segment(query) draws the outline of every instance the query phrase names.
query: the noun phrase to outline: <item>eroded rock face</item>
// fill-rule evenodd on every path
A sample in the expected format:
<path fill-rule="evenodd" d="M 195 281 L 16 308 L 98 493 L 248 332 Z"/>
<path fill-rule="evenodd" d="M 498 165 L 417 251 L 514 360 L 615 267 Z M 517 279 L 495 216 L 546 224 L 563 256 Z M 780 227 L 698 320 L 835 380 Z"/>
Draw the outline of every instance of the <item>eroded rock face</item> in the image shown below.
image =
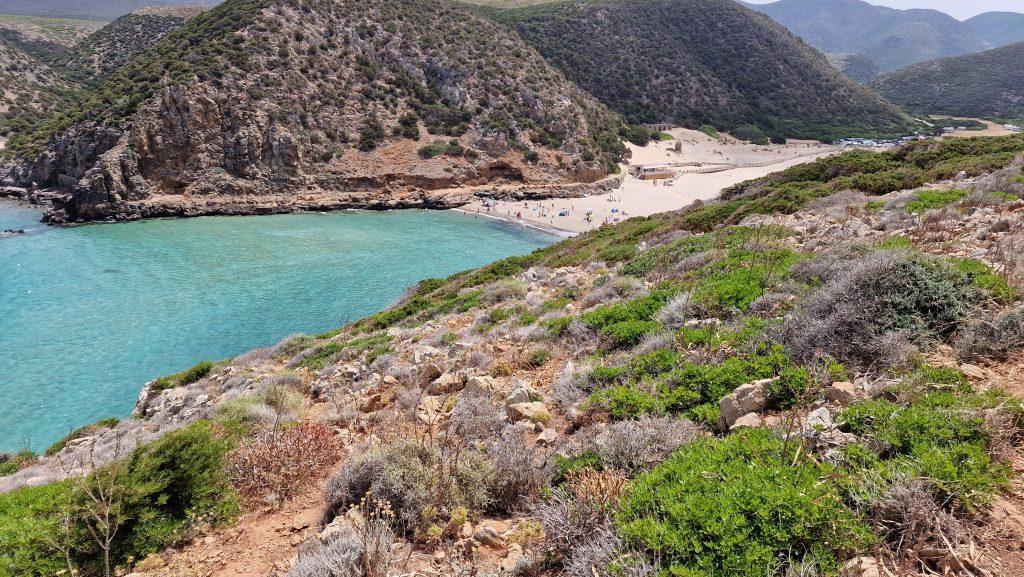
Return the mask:
<path fill-rule="evenodd" d="M 620 119 L 558 74 L 536 53 L 510 32 L 447 3 L 400 5 L 393 0 L 318 2 L 311 7 L 285 0 L 241 20 L 230 36 L 239 53 L 202 62 L 203 74 L 162 85 L 140 73 L 106 90 L 126 90 L 117 106 L 90 105 L 77 124 L 46 141 L 44 153 L 8 167 L 2 185 L 60 187 L 70 195 L 48 215 L 49 222 L 208 214 L 258 214 L 302 209 L 448 207 L 466 203 L 477 191 L 452 192 L 453 188 L 496 186 L 509 196 L 562 196 L 589 192 L 568 185 L 600 182 L 617 153 L 601 150 L 594 142 L 614 140 Z M 121 84 L 153 86 L 143 102 L 124 106 L 143 93 L 129 93 Z M 465 67 L 464 62 L 488 62 L 501 61 L 485 75 Z M 428 35 L 412 22 L 428 19 L 435 24 Z M 420 153 L 425 146 L 439 147 L 440 152 Z M 482 31 L 466 38 L 467 27 Z M 508 185 L 525 187 L 521 190 L 503 190 Z"/>

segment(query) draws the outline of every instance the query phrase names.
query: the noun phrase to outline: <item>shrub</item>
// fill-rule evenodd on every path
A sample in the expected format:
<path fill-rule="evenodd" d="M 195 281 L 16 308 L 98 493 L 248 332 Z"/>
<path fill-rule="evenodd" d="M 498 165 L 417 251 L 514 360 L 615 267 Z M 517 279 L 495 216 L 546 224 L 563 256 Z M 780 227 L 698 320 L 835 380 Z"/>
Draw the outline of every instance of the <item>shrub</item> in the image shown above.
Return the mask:
<path fill-rule="evenodd" d="M 207 376 L 217 366 L 213 362 L 205 360 L 184 371 L 167 376 L 159 377 L 153 384 L 152 389 L 156 392 L 187 385 L 195 382 Z"/>
<path fill-rule="evenodd" d="M 699 126 L 698 131 L 702 132 L 710 137 L 715 138 L 720 138 L 718 131 L 712 126 L 706 124 Z"/>
<path fill-rule="evenodd" d="M 974 319 L 967 324 L 956 338 L 957 354 L 965 358 L 989 358 L 999 360 L 1005 360 L 1013 353 L 1024 348 L 1024 308 L 1018 308 L 998 314 L 989 313 Z"/>
<path fill-rule="evenodd" d="M 1015 291 L 1004 278 L 997 275 L 990 267 L 975 259 L 967 258 L 955 258 L 950 260 L 954 268 L 965 275 L 975 286 L 987 292 L 997 303 L 1008 304 L 1014 302 L 1016 295 Z"/>
<path fill-rule="evenodd" d="M 754 144 L 765 145 L 769 143 L 769 140 L 766 134 L 759 127 L 751 125 L 741 125 L 731 131 L 731 135 L 737 139 L 750 142 Z"/>
<path fill-rule="evenodd" d="M 317 371 L 321 370 L 329 363 L 330 359 L 339 353 L 344 347 L 342 343 L 332 341 L 318 347 L 306 353 L 302 359 L 294 365 L 297 368 L 307 368 L 313 371 Z"/>
<path fill-rule="evenodd" d="M 300 546 L 296 560 L 286 577 L 387 577 L 391 564 L 395 562 L 393 550 L 395 535 L 388 525 L 383 513 L 373 512 L 369 516 L 364 515 L 358 522 L 344 525 L 327 537 L 326 542 L 315 536 Z"/>
<path fill-rule="evenodd" d="M 326 486 L 327 504 L 321 523 L 326 525 L 349 507 L 357 505 L 366 498 L 387 502 L 395 516 L 393 528 L 403 533 L 413 533 L 425 525 L 422 515 L 430 503 L 434 480 L 430 468 L 420 458 L 414 445 L 396 444 L 367 452 L 349 459 L 336 476 L 331 479 Z"/>
<path fill-rule="evenodd" d="M 249 395 L 244 395 L 219 404 L 214 413 L 214 420 L 230 429 L 245 433 L 249 432 L 262 425 L 273 423 L 278 417 L 277 411 L 262 401 L 260 397 Z"/>
<path fill-rule="evenodd" d="M 392 528 L 401 533 L 419 538 L 428 538 L 428 532 L 436 522 L 450 518 L 456 510 L 481 511 L 492 503 L 488 488 L 492 482 L 494 468 L 488 460 L 474 451 L 463 451 L 457 459 L 454 454 L 444 453 L 436 448 L 421 447 L 410 443 L 395 443 L 359 454 L 347 460 L 341 470 L 326 485 L 327 501 L 322 520 L 325 525 L 349 508 L 367 500 L 386 506 L 394 514 L 388 518 Z"/>
<path fill-rule="evenodd" d="M 896 252 L 879 251 L 857 258 L 839 260 L 835 269 L 820 271 L 824 282 L 780 328 L 779 338 L 798 360 L 809 362 L 824 353 L 842 362 L 860 367 L 905 364 L 908 359 L 907 347 L 899 342 L 927 343 L 950 334 L 977 308 L 982 294 L 968 277 L 940 260 L 904 251 Z"/>
<path fill-rule="evenodd" d="M 83 479 L 19 490 L 0 497 L 0 575 L 54 575 L 67 568 L 61 549 L 66 548 L 72 564 L 89 574 L 101 570 L 102 552 L 89 536 L 87 523 L 96 529 L 95 520 L 87 511 L 98 506 L 86 493 L 101 490 L 112 498 L 103 502 L 115 507 L 116 530 L 109 554 L 114 565 L 120 565 L 130 558 L 141 558 L 171 543 L 196 523 L 218 524 L 231 519 L 238 512 L 237 499 L 225 471 L 225 456 L 233 444 L 206 422 L 199 422 L 169 433 L 155 442 L 139 447 L 130 455 L 99 468 Z M 64 522 L 64 518 L 71 520 L 70 528 Z"/>
<path fill-rule="evenodd" d="M 483 392 L 471 394 L 464 390 L 459 395 L 448 421 L 448 425 L 453 432 L 468 440 L 484 440 L 494 438 L 505 425 L 505 415 L 492 401 L 489 395 Z"/>
<path fill-rule="evenodd" d="M 542 322 L 542 325 L 556 338 L 565 334 L 570 325 L 573 321 L 573 317 L 555 317 L 557 318 L 548 319 Z"/>
<path fill-rule="evenodd" d="M 915 477 L 930 480 L 939 503 L 948 503 L 952 497 L 969 506 L 982 502 L 1002 484 L 1006 473 L 1002 466 L 993 462 L 987 452 L 992 440 L 984 416 L 986 410 L 1006 402 L 1000 395 L 978 395 L 961 386 L 957 389 L 921 394 L 905 407 L 887 400 L 858 401 L 837 417 L 844 429 L 865 439 L 878 450 L 878 454 L 862 453 L 858 464 L 872 475 L 893 482 L 901 478 Z"/>
<path fill-rule="evenodd" d="M 959 201 L 968 195 L 966 190 L 924 190 L 916 193 L 914 200 L 908 202 L 906 208 L 908 212 L 917 213 L 922 213 L 928 210 L 940 209 Z"/>
<path fill-rule="evenodd" d="M 502 434 L 500 439 L 489 447 L 487 454 L 488 460 L 494 470 L 486 491 L 490 499 L 489 510 L 496 513 L 513 513 L 535 502 L 550 478 L 551 473 L 547 464 L 532 444 L 528 444 L 519 432 L 509 426 Z"/>
<path fill-rule="evenodd" d="M 375 149 L 386 137 L 385 128 L 378 118 L 374 116 L 369 116 L 364 122 L 359 130 L 359 140 L 357 144 L 358 150 L 366 152 Z"/>
<path fill-rule="evenodd" d="M 540 348 L 532 351 L 527 355 L 526 364 L 531 368 L 538 368 L 545 364 L 550 357 L 550 352 L 546 349 Z"/>
<path fill-rule="evenodd" d="M 679 447 L 696 439 L 699 434 L 699 428 L 689 421 L 676 418 L 646 416 L 635 420 L 629 420 L 613 423 L 599 434 L 595 440 L 594 450 L 602 466 L 627 472 L 633 474 L 660 463 Z"/>
<path fill-rule="evenodd" d="M 722 397 L 743 384 L 762 379 L 777 378 L 767 390 L 770 408 L 788 408 L 803 394 L 809 383 L 809 374 L 807 370 L 794 365 L 780 346 L 767 347 L 762 345 L 745 355 L 734 355 L 717 364 L 683 362 L 671 371 L 663 373 L 654 378 L 642 378 L 628 385 L 615 386 L 595 391 L 591 396 L 591 404 L 607 411 L 616 419 L 636 417 L 650 413 L 656 414 L 681 413 L 693 418 L 699 417 L 695 409 L 709 403 L 717 404 Z M 613 376 L 621 381 L 621 369 L 617 369 Z"/>
<path fill-rule="evenodd" d="M 128 488 L 129 497 L 124 506 L 127 522 L 118 535 L 118 564 L 129 556 L 141 558 L 171 542 L 194 523 L 204 522 L 217 523 L 228 521 L 238 513 L 237 494 L 232 490 L 226 468 L 226 456 L 234 443 L 221 436 L 212 424 L 200 422 L 168 434 L 158 440 L 135 451 L 130 458 L 119 481 Z"/>
<path fill-rule="evenodd" d="M 686 445 L 664 463 L 638 478 L 627 496 L 616 522 L 624 539 L 651 554 L 668 573 L 677 575 L 738 576 L 760 577 L 781 572 L 781 568 L 813 564 L 824 573 L 835 573 L 840 560 L 864 547 L 870 540 L 870 531 L 844 506 L 840 493 L 830 478 L 831 468 L 796 454 L 796 444 L 787 445 L 765 430 L 745 430 L 721 440 L 702 440 Z"/>
<path fill-rule="evenodd" d="M 691 295 L 687 293 L 683 293 L 676 296 L 667 302 L 658 314 L 657 320 L 668 329 L 674 331 L 680 329 L 691 316 L 694 306 Z"/>
<path fill-rule="evenodd" d="M 297 425 L 262 433 L 249 442 L 238 447 L 230 456 L 230 469 L 236 486 L 242 495 L 254 501 L 266 501 L 280 505 L 291 499 L 302 489 L 318 479 L 321 474 L 339 459 L 339 449 L 329 427 L 314 423 L 302 423 Z"/>
<path fill-rule="evenodd" d="M 63 535 L 61 518 L 71 497 L 71 489 L 68 481 L 36 487 L 26 487 L 6 493 L 0 494 L 0 577 L 41 577 L 55 575 L 68 570 L 65 561 L 54 541 Z M 88 549 L 85 535 L 75 535 L 67 545 L 74 551 Z"/>

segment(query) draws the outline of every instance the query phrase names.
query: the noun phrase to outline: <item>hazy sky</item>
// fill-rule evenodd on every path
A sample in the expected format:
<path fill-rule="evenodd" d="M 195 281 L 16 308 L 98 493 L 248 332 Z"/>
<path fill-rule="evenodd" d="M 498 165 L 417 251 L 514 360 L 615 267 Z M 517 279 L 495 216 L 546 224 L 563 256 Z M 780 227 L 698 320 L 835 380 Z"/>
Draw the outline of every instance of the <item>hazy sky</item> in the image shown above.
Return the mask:
<path fill-rule="evenodd" d="M 961 19 L 965 19 L 983 12 L 992 11 L 1005 11 L 1024 12 L 1024 0 L 865 0 L 872 4 L 882 5 L 900 9 L 915 8 L 929 8 L 942 11 Z M 746 0 L 752 3 L 769 3 L 775 0 Z"/>

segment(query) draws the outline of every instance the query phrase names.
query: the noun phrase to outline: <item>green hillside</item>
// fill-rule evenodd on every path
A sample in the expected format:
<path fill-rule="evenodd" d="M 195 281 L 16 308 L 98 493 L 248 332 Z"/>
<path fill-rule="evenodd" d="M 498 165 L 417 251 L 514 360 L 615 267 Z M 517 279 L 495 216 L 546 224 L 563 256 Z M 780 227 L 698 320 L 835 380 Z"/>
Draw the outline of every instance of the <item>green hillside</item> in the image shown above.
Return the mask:
<path fill-rule="evenodd" d="M 830 140 L 845 136 L 904 134 L 909 130 L 897 110 L 866 88 L 861 87 L 834 70 L 818 52 L 803 43 L 768 18 L 729 0 L 593 0 L 567 3 L 555 3 L 510 10 L 488 10 L 489 15 L 514 29 L 572 80 L 633 122 L 672 122 L 695 127 L 707 123 L 725 131 L 746 124 L 757 125 L 772 136 Z"/>
<path fill-rule="evenodd" d="M 1024 116 L 1024 41 L 977 54 L 922 63 L 893 72 L 876 80 L 872 86 L 890 100 L 916 112 L 974 117 L 1019 118 Z"/>

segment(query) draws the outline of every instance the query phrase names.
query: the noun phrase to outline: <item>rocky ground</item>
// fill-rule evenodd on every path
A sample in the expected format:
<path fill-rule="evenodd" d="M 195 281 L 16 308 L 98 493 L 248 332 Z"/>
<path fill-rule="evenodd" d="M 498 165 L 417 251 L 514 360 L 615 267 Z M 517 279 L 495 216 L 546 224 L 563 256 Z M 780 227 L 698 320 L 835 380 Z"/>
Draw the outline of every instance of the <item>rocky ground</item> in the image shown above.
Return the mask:
<path fill-rule="evenodd" d="M 379 556 L 373 571 L 401 575 L 530 574 L 543 558 L 560 558 L 571 575 L 577 562 L 558 541 L 559 529 L 546 493 L 552 475 L 567 475 L 569 490 L 606 494 L 693 441 L 764 427 L 799 443 L 814 459 L 829 462 L 869 437 L 849 425 L 848 410 L 859 403 L 905 399 L 899 391 L 917 386 L 911 374 L 880 367 L 883 355 L 960 373 L 973 390 L 1024 395 L 1024 355 L 1020 333 L 1005 354 L 972 352 L 979 344 L 966 338 L 978 318 L 1014 308 L 1017 297 L 1001 295 L 1002 286 L 1024 288 L 1024 206 L 1018 165 L 987 176 L 956 179 L 926 188 L 872 197 L 846 192 L 822 199 L 791 215 L 750 216 L 738 226 L 702 236 L 676 230 L 642 238 L 635 259 L 611 265 L 597 258 L 570 265 L 549 264 L 502 275 L 497 265 L 451 279 L 453 293 L 439 301 L 423 285 L 393 309 L 329 334 L 290 337 L 275 347 L 253 351 L 209 369 L 196 381 L 163 390 L 159 380 L 142 391 L 132 419 L 73 438 L 60 453 L 0 480 L 0 490 L 53 481 L 133 445 L 202 418 L 225 422 L 239 419 L 259 431 L 289 420 L 328 426 L 342 456 L 324 469 L 301 477 L 301 488 L 289 499 L 262 493 L 232 527 L 204 528 L 188 542 L 137 563 L 133 576 L 318 575 L 351 535 L 357 536 L 365 553 L 375 542 Z M 685 415 L 655 409 L 623 419 L 628 401 L 602 395 L 600 371 L 634 366 L 635 359 L 664 352 L 702 366 L 717 366 L 745 349 L 731 331 L 754 325 L 799 352 L 801 339 L 770 330 L 802 316 L 817 296 L 794 285 L 803 273 L 774 272 L 770 260 L 743 265 L 767 275 L 757 298 L 734 309 L 697 303 L 716 269 L 701 268 L 745 254 L 778 255 L 812 271 L 876 266 L 872 258 L 895 259 L 910 249 L 945 259 L 961 257 L 984 263 L 1005 285 L 992 280 L 990 302 L 952 336 L 926 346 L 893 339 L 869 362 L 811 374 L 808 389 L 785 406 L 775 398 L 785 373 L 751 380 Z M 992 456 L 1009 466 L 1008 482 L 976 508 L 940 505 L 910 542 L 887 542 L 842 561 L 844 574 L 862 576 L 927 574 L 1009 576 L 1024 570 L 1024 465 L 1011 425 L 997 425 L 1011 397 L 985 412 L 986 427 L 993 427 Z M 424 522 L 419 511 L 371 512 L 345 490 L 376 459 L 394 458 L 404 447 L 429 457 L 427 468 L 472 456 L 512 484 L 488 482 L 488 506 L 446 506 Z M 660 328 L 624 345 L 611 344 L 617 333 L 595 328 L 598 316 L 655 297 L 674 281 L 690 292 L 670 298 L 653 317 Z M 563 457 L 578 457 L 583 449 L 597 453 L 604 472 L 565 473 Z M 384 526 L 395 516 L 424 523 L 405 532 Z M 812 344 L 838 358 L 844 342 Z M 644 255 L 657 255 L 657 265 L 640 266 Z M 702 335 L 725 340 L 709 346 Z M 703 249 L 675 254 L 692 245 Z M 661 262 L 675 253 L 668 269 Z"/>

